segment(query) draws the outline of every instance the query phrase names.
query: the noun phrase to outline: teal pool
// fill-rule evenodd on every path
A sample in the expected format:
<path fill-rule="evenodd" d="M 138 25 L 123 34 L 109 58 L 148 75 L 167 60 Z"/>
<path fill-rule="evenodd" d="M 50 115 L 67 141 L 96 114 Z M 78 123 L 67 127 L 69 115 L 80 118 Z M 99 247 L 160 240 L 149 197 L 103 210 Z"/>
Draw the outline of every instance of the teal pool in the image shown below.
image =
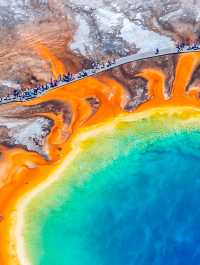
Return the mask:
<path fill-rule="evenodd" d="M 60 179 L 44 192 L 33 199 L 27 209 L 25 215 L 25 222 L 24 239 L 27 253 L 32 265 L 162 265 L 175 265 L 182 264 L 189 265 L 198 264 L 200 259 L 200 205 L 199 201 L 200 189 L 200 130 L 185 127 L 173 120 L 167 122 L 174 122 L 173 129 L 165 128 L 165 117 L 159 119 L 143 120 L 139 122 L 124 122 L 111 131 L 87 140 L 82 146 L 82 150 L 73 162 L 66 169 Z"/>

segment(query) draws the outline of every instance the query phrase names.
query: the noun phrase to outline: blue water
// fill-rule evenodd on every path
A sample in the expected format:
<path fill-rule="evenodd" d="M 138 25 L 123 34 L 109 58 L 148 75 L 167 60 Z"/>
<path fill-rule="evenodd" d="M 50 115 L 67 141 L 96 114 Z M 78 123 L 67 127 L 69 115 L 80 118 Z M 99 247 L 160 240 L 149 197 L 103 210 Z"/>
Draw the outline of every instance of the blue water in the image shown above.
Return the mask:
<path fill-rule="evenodd" d="M 135 144 L 136 140 L 133 136 L 109 138 L 99 148 L 105 150 L 111 140 L 113 147 L 117 151 L 95 152 L 98 143 L 93 143 L 84 154 L 76 159 L 73 167 L 64 173 L 69 176 L 66 184 L 60 185 L 48 194 L 35 200 L 29 210 L 33 213 L 31 218 L 28 222 L 25 236 L 29 246 L 27 250 L 33 265 L 166 265 L 194 265 L 200 264 L 200 133 L 196 131 L 180 131 L 180 133 L 170 134 L 144 144 L 141 140 Z M 43 202 L 44 198 L 48 199 L 48 203 Z M 52 199 L 54 206 L 50 207 Z"/>

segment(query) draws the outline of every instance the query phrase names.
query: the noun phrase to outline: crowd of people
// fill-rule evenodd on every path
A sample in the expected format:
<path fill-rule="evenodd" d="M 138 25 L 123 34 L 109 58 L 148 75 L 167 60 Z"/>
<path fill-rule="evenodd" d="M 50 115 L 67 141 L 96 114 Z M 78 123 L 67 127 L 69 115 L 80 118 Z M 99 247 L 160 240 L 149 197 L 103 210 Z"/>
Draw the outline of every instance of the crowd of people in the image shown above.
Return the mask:
<path fill-rule="evenodd" d="M 12 94 L 2 97 L 0 97 L 0 103 L 6 103 L 14 101 L 24 101 L 32 99 L 55 87 L 64 85 L 73 81 L 81 79 L 95 73 L 99 70 L 110 67 L 111 66 L 116 63 L 116 62 L 115 58 L 114 60 L 109 60 L 105 63 L 93 62 L 91 64 L 92 70 L 91 68 L 91 73 L 89 72 L 90 70 L 83 70 L 77 73 L 78 74 L 71 74 L 73 73 L 69 72 L 66 74 L 60 75 L 57 80 L 56 78 L 55 80 L 51 79 L 51 81 L 44 84 L 38 85 L 39 86 L 33 88 L 19 89 L 15 89 Z"/>
<path fill-rule="evenodd" d="M 177 51 L 177 52 L 181 52 L 185 50 L 195 50 L 193 51 L 198 50 L 200 49 L 200 43 L 199 41 L 191 44 L 188 44 L 183 42 L 179 43 L 176 45 Z"/>
<path fill-rule="evenodd" d="M 185 43 L 186 42 L 177 43 L 176 48 L 178 53 L 185 51 L 191 51 L 189 50 L 193 51 L 191 50 L 197 51 L 195 50 L 200 50 L 200 41 L 197 41 L 191 44 Z M 159 55 L 160 53 L 160 52 L 159 48 L 156 48 L 155 51 L 155 55 Z"/>
<path fill-rule="evenodd" d="M 14 101 L 24 101 L 32 99 L 55 87 L 64 85 L 71 82 L 81 79 L 88 76 L 99 72 L 104 69 L 109 69 L 111 66 L 116 64 L 116 60 L 114 58 L 113 60 L 109 60 L 106 62 L 101 63 L 96 61 L 91 62 L 91 69 L 87 70 L 83 70 L 77 73 L 78 74 L 71 74 L 73 73 L 69 72 L 66 74 L 60 75 L 58 79 L 55 80 L 51 79 L 51 81 L 44 84 L 38 85 L 37 87 L 24 89 L 15 89 L 12 94 L 2 97 L 0 97 L 0 103 L 6 103 Z M 181 52 L 187 50 L 199 50 L 200 48 L 200 43 L 199 41 L 192 44 L 193 45 L 189 44 L 183 42 L 176 45 L 177 52 Z M 157 47 L 154 54 L 158 55 L 160 52 L 158 48 Z"/>

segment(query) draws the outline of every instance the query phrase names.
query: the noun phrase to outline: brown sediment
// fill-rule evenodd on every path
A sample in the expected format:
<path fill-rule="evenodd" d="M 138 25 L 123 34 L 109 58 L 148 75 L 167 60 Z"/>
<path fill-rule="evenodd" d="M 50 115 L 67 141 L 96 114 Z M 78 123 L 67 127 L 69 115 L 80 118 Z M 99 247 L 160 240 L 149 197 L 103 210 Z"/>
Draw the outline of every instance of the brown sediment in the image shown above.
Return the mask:
<path fill-rule="evenodd" d="M 170 93 L 171 93 L 172 83 L 174 79 L 178 56 L 177 54 L 176 54 L 167 55 L 156 57 L 145 59 L 122 65 L 120 67 L 112 69 L 110 76 L 113 78 L 115 78 L 118 82 L 122 83 L 124 87 L 128 90 L 132 98 L 136 95 L 138 94 L 138 88 L 144 92 L 147 90 L 146 87 L 145 79 L 141 77 L 137 77 L 137 74 L 141 72 L 145 69 L 157 70 L 159 71 L 161 70 L 165 77 L 165 90 L 166 98 L 168 98 Z"/>
<path fill-rule="evenodd" d="M 1 219 L 0 226 L 0 265 L 20 265 L 16 255 L 15 244 L 10 241 L 12 223 L 13 219 L 12 214 L 17 202 L 26 192 L 30 191 L 49 176 L 60 164 L 60 163 L 70 150 L 70 144 L 72 139 L 77 133 L 78 128 L 85 127 L 99 123 L 115 117 L 124 111 L 124 109 L 129 99 L 127 92 L 122 85 L 105 74 L 96 78 L 90 77 L 48 92 L 44 95 L 29 102 L 12 104 L 16 108 L 28 109 L 32 115 L 35 108 L 37 114 L 51 119 L 54 123 L 50 133 L 46 139 L 45 148 L 49 157 L 48 161 L 40 155 L 32 152 L 28 152 L 19 148 L 11 149 L 2 146 L 0 150 L 2 154 L 0 161 L 1 172 L 0 173 L 0 186 L 1 190 L 0 203 L 0 215 Z M 166 76 L 161 69 L 145 69 L 138 73 L 137 78 L 146 79 L 149 93 L 149 100 L 138 107 L 134 112 L 139 112 L 156 107 L 169 106 L 190 106 L 199 107 L 200 105 L 198 98 L 190 93 L 186 95 L 185 90 L 190 81 L 192 74 L 199 64 L 200 60 L 200 53 L 193 53 L 180 55 L 177 63 L 174 81 L 172 86 L 170 98 L 167 101 L 164 97 L 166 81 Z M 38 52 L 50 62 L 55 76 L 63 73 L 64 69 L 55 56 L 51 54 L 45 46 L 37 45 Z M 54 110 L 52 106 L 56 106 Z"/>

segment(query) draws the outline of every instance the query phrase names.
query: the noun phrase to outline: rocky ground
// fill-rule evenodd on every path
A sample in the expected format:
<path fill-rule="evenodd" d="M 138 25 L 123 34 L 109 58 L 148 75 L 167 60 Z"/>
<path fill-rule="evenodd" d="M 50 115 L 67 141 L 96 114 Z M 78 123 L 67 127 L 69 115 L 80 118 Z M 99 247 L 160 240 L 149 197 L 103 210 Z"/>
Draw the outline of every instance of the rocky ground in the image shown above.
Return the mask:
<path fill-rule="evenodd" d="M 30 83 L 35 83 L 39 80 L 48 80 L 52 74 L 49 63 L 40 57 L 34 48 L 37 43 L 41 42 L 48 46 L 51 50 L 68 68 L 76 70 L 85 66 L 87 59 L 124 56 L 131 53 L 148 51 L 156 47 L 172 47 L 176 41 L 187 39 L 194 39 L 199 37 L 200 33 L 200 1 L 184 0 L 161 0 L 126 0 L 122 1 L 118 0 L 113 1 L 109 0 L 26 0 L 0 0 L 0 36 L 1 40 L 0 59 L 0 78 L 1 92 L 17 86 L 26 85 Z"/>
<path fill-rule="evenodd" d="M 91 0 L 0 0 L 0 96 L 9 93 L 19 87 L 33 86 L 42 81 L 48 81 L 52 76 L 51 64 L 39 54 L 36 48 L 39 42 L 45 45 L 65 66 L 68 71 L 77 71 L 89 65 L 91 60 L 125 56 L 132 53 L 141 53 L 156 48 L 173 47 L 177 41 L 193 41 L 200 37 L 200 2 L 193 0 L 123 0 Z M 125 65 L 111 71 L 106 74 L 120 82 L 132 97 L 125 109 L 130 111 L 143 101 L 148 100 L 147 87 L 147 81 L 143 78 L 133 76 L 146 67 L 163 70 L 166 75 L 166 95 L 169 96 L 177 60 L 177 56 L 165 56 L 158 58 L 145 60 Z M 52 125 L 50 120 L 40 117 L 36 117 L 24 120 L 25 115 L 23 111 L 17 118 L 16 113 L 10 114 L 8 121 L 0 115 L 0 130 L 1 142 L 11 146 L 20 145 L 29 150 L 36 151 L 42 154 L 41 147 Z M 89 98 L 88 102 L 96 109 L 99 102 Z M 29 137 L 24 135 L 23 127 L 34 133 Z M 198 83 L 198 71 L 191 82 Z M 31 127 L 37 128 L 37 134 Z"/>

